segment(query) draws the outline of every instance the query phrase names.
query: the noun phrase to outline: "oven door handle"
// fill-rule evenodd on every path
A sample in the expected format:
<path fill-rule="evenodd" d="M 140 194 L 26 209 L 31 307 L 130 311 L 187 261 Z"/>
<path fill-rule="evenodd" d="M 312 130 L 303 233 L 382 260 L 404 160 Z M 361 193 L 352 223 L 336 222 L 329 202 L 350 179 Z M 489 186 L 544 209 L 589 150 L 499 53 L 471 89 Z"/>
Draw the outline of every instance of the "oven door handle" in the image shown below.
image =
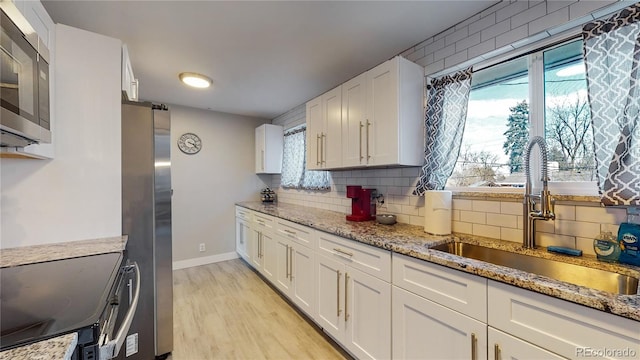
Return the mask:
<path fill-rule="evenodd" d="M 122 324 L 117 333 L 114 339 L 111 340 L 104 345 L 100 346 L 99 355 L 100 353 L 99 360 L 107 360 L 115 358 L 118 354 L 124 342 L 131 325 L 137 306 L 140 294 L 140 271 L 136 261 L 131 264 L 126 266 L 127 269 L 134 269 L 136 276 L 136 286 L 134 295 L 128 310 Z"/>

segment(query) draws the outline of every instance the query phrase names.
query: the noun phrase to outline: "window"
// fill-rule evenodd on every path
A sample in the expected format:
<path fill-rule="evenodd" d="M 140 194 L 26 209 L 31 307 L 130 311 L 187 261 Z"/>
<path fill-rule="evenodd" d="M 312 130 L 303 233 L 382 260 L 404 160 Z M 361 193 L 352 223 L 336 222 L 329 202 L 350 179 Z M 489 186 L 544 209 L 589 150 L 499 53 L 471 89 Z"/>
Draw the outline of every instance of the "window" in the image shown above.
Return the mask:
<path fill-rule="evenodd" d="M 545 137 L 549 153 L 548 165 L 551 181 L 558 182 L 580 182 L 595 189 L 595 169 L 589 108 L 582 50 L 582 40 L 575 40 L 529 54 L 474 72 L 461 150 L 454 171 L 447 184 L 448 187 L 522 187 L 524 183 L 523 156 L 530 137 L 537 135 Z"/>
<path fill-rule="evenodd" d="M 325 171 L 310 171 L 306 169 L 306 126 L 299 126 L 284 133 L 284 142 L 282 172 L 281 177 L 281 186 L 285 188 L 292 188 L 318 190 L 330 190 L 329 172 Z"/>

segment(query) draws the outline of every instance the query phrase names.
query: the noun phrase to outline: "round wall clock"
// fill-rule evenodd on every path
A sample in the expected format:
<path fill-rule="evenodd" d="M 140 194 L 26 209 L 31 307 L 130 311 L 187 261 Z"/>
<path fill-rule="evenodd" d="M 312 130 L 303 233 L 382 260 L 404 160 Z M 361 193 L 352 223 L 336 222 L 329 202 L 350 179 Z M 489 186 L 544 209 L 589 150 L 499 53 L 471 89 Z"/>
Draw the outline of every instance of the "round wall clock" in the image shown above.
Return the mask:
<path fill-rule="evenodd" d="M 190 133 L 186 133 L 181 135 L 178 141 L 178 146 L 181 151 L 186 154 L 192 155 L 197 153 L 201 150 L 202 146 L 202 142 L 200 138 L 196 134 Z"/>

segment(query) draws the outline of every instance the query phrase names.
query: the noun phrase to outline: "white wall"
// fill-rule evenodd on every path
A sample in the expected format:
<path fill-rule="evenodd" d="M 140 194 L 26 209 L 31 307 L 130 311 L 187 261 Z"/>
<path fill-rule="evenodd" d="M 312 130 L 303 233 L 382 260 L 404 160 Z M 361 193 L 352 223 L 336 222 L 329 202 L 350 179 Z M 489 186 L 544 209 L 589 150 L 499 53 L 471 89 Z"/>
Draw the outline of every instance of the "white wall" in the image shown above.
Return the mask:
<path fill-rule="evenodd" d="M 55 125 L 55 159 L 49 160 L 0 159 L 1 183 L 1 230 L 0 247 L 4 248 L 116 236 L 121 236 L 121 185 L 120 132 L 121 126 L 120 63 L 121 41 L 63 25 L 56 25 L 56 47 L 55 90 L 56 94 Z"/>
<path fill-rule="evenodd" d="M 172 160 L 172 187 L 174 191 L 172 202 L 172 230 L 174 267 L 177 268 L 207 263 L 229 256 L 235 256 L 235 203 L 241 201 L 259 201 L 259 190 L 265 187 L 261 177 L 270 181 L 270 176 L 256 176 L 254 166 L 254 131 L 257 126 L 267 122 L 267 120 L 173 105 L 170 105 L 171 116 Z M 177 139 L 186 132 L 196 133 L 201 139 L 203 144 L 201 151 L 194 155 L 186 155 L 177 148 Z M 201 242 L 206 246 L 206 252 L 199 252 L 198 247 Z"/>

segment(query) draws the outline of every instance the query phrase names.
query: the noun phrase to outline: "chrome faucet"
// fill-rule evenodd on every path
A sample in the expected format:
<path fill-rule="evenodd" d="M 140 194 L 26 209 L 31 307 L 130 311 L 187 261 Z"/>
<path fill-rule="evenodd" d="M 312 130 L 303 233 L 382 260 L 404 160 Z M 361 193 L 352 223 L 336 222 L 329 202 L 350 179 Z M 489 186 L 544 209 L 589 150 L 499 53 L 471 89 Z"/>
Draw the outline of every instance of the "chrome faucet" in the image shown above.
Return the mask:
<path fill-rule="evenodd" d="M 530 141 L 527 147 L 525 155 L 525 191 L 523 205 L 523 214 L 524 218 L 523 225 L 523 248 L 535 248 L 535 220 L 551 220 L 555 219 L 554 207 L 555 201 L 551 196 L 548 189 L 548 172 L 547 159 L 548 155 L 545 140 L 539 136 L 535 136 Z M 530 172 L 530 159 L 532 147 L 537 144 L 539 146 L 542 158 L 541 171 L 542 191 L 538 194 L 532 194 L 532 184 Z M 540 204 L 538 210 L 536 207 L 537 202 Z"/>

